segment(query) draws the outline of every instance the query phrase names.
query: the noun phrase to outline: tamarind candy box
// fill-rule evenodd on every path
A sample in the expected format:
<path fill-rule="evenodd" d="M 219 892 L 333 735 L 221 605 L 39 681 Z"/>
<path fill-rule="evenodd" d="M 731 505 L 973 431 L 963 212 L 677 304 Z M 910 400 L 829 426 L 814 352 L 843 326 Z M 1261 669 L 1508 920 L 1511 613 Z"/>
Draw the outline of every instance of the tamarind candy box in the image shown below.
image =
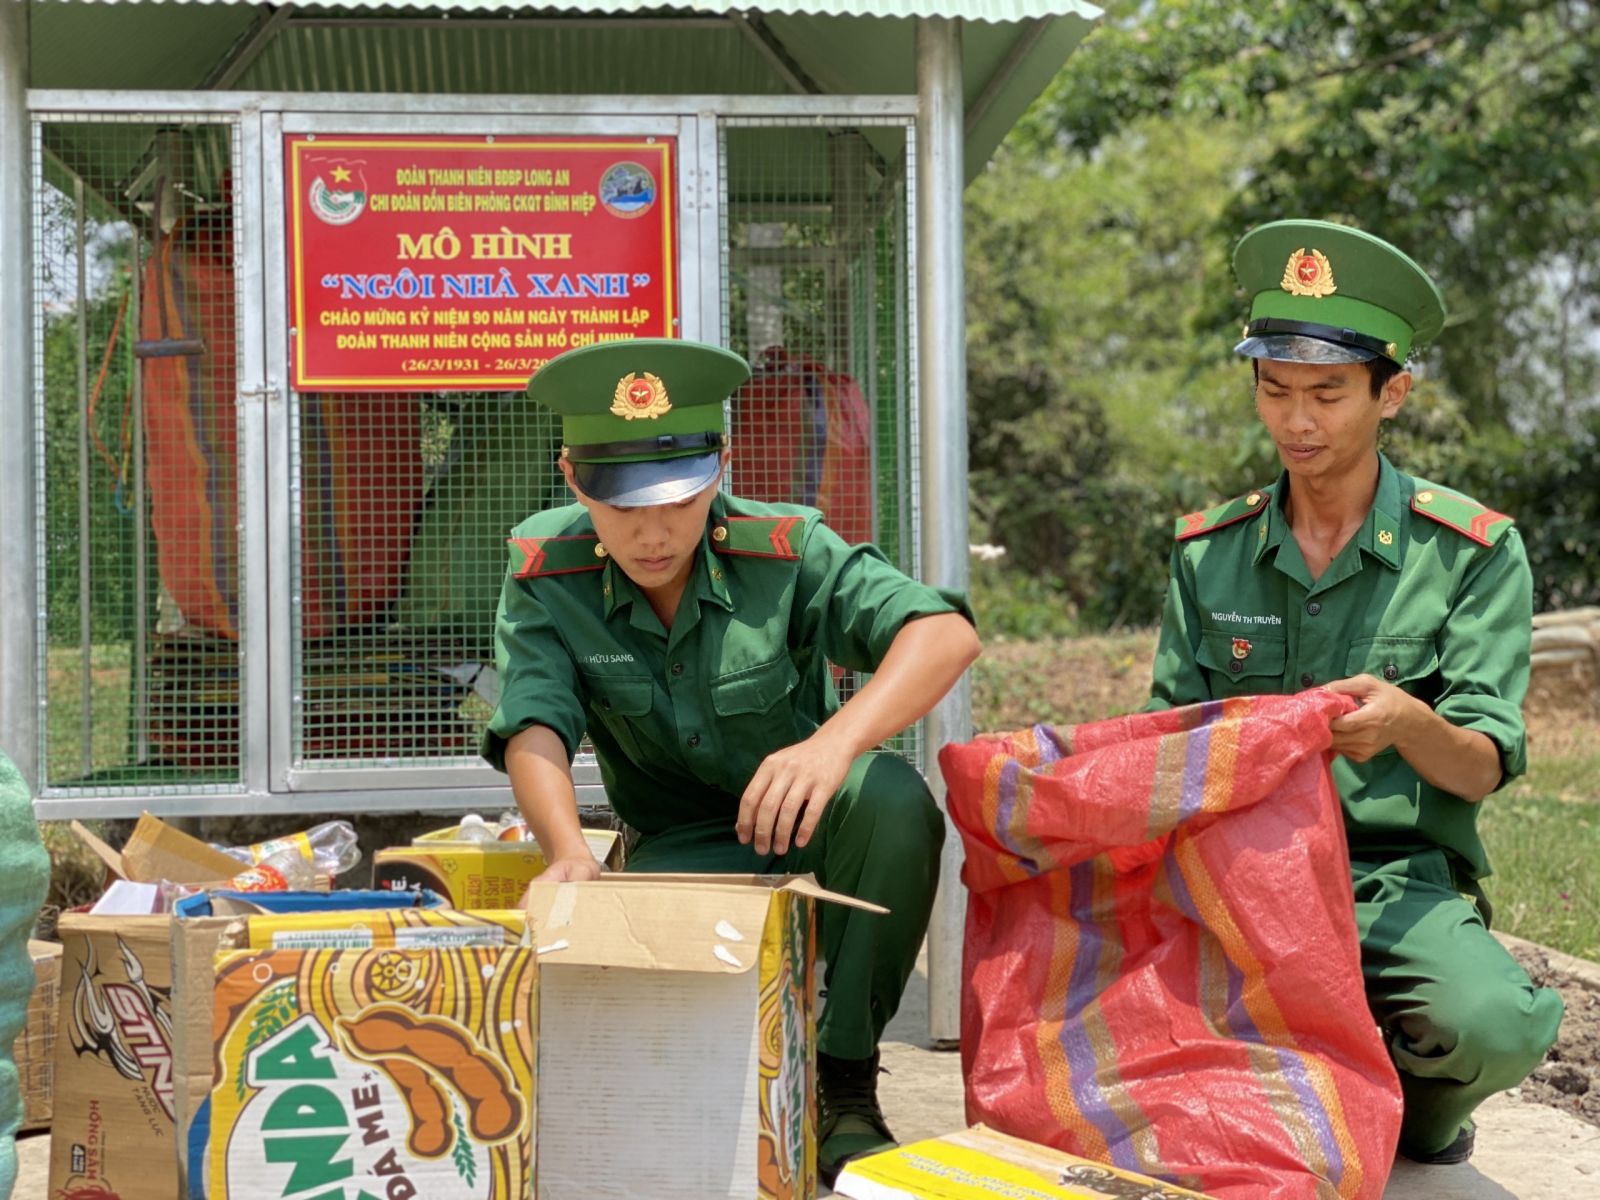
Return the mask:
<path fill-rule="evenodd" d="M 334 925 L 334 913 L 322 917 L 328 944 L 318 944 L 311 922 L 298 915 L 252 918 L 229 938 L 253 947 L 218 953 L 214 1000 L 215 1087 L 212 1093 L 208 1179 L 211 1200 L 527 1200 L 533 1187 L 533 1075 L 537 1015 L 536 962 L 532 949 L 520 943 L 521 913 L 469 914 L 437 910 L 403 910 Z"/>
<path fill-rule="evenodd" d="M 373 887 L 388 890 L 430 889 L 446 897 L 452 907 L 471 911 L 513 908 L 519 905 L 527 885 L 549 865 L 543 851 L 535 842 L 475 842 L 458 840 L 458 826 L 452 826 L 418 836 L 410 847 L 385 848 L 374 853 Z M 621 835 L 611 830 L 586 829 L 583 836 L 597 861 L 614 871 L 621 867 Z"/>
<path fill-rule="evenodd" d="M 882 908 L 823 890 L 810 876 L 619 875 L 583 883 L 531 883 L 526 911 L 539 962 L 539 1063 L 535 1117 L 538 1200 L 714 1200 L 811 1200 L 816 1191 L 815 1036 L 815 907 L 821 901 L 883 912 Z"/>

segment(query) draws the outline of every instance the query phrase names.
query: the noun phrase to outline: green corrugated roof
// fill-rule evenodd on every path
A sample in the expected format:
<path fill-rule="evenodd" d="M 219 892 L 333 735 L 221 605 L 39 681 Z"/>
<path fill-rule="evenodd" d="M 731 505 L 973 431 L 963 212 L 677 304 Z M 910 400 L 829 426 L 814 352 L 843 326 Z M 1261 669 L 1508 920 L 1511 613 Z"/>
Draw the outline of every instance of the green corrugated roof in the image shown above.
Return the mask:
<path fill-rule="evenodd" d="M 438 94 L 775 94 L 794 90 L 750 31 L 736 24 L 725 4 L 685 3 L 666 8 L 639 0 L 615 0 L 578 10 L 539 5 L 509 6 L 502 0 L 445 0 L 403 7 L 351 0 L 338 7 L 296 7 L 290 11 L 232 0 L 36 0 L 31 20 L 32 84 L 38 88 L 189 89 L 205 86 L 248 45 L 249 53 L 228 75 L 226 86 L 241 90 Z M 965 97 L 968 108 L 967 175 L 972 177 L 1088 30 L 1098 10 L 1080 0 L 781 0 L 737 13 L 756 18 L 809 86 L 833 95 L 914 93 L 914 16 L 963 16 Z"/>

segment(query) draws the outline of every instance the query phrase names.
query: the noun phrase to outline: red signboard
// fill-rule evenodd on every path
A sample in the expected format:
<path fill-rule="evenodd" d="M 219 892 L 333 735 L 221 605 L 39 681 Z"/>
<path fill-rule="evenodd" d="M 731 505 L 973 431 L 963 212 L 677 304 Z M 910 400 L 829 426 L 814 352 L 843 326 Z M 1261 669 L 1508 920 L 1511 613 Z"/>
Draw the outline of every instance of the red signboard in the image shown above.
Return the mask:
<path fill-rule="evenodd" d="M 607 340 L 676 335 L 675 141 L 671 138 L 557 138 L 304 135 L 286 138 L 292 384 L 299 391 L 520 390 L 541 364 L 564 350 Z"/>

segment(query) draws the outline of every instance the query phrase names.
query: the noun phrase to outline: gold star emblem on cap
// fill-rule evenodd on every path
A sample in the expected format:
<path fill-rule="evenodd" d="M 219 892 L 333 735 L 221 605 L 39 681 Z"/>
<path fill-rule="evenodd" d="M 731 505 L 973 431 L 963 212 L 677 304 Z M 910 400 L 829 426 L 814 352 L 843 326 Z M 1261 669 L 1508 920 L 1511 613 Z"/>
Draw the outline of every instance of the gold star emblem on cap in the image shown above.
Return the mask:
<path fill-rule="evenodd" d="M 1389 546 L 1393 544 L 1394 536 L 1392 532 L 1388 530 L 1382 530 L 1378 532 L 1378 539 L 1380 543 L 1385 546 Z"/>
<path fill-rule="evenodd" d="M 1303 247 L 1296 250 L 1289 256 L 1281 282 L 1281 287 L 1292 295 L 1320 299 L 1337 291 L 1330 262 L 1326 256 L 1314 248 L 1308 251 Z"/>
<path fill-rule="evenodd" d="M 631 372 L 621 378 L 615 388 L 610 413 L 627 420 L 644 419 L 656 420 L 672 410 L 672 406 L 665 386 L 659 377 L 648 372 L 636 373 Z"/>
<path fill-rule="evenodd" d="M 1387 356 L 1392 359 L 1397 358 L 1398 348 L 1396 343 L 1391 341 L 1387 343 L 1385 348 Z"/>
<path fill-rule="evenodd" d="M 1430 504 L 1434 498 L 1434 493 L 1426 490 L 1416 494 L 1416 499 L 1417 503 L 1424 505 Z"/>

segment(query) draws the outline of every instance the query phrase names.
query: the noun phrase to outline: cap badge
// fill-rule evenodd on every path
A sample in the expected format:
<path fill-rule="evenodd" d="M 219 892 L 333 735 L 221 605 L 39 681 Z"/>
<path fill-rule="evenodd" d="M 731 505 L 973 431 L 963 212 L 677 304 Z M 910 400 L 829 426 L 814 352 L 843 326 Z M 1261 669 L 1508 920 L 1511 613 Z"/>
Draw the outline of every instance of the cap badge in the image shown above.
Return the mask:
<path fill-rule="evenodd" d="M 621 378 L 616 386 L 610 411 L 614 415 L 628 420 L 643 419 L 657 419 L 671 411 L 672 407 L 665 386 L 657 375 L 645 373 L 630 373 Z"/>
<path fill-rule="evenodd" d="M 1321 299 L 1337 291 L 1330 262 L 1326 256 L 1316 249 L 1307 250 L 1303 247 L 1290 254 L 1281 282 L 1281 287 L 1292 295 Z"/>
<path fill-rule="evenodd" d="M 1252 649 L 1252 645 L 1249 640 L 1241 638 L 1235 638 L 1232 642 L 1232 654 L 1234 659 L 1238 660 L 1242 660 L 1248 657 Z"/>

